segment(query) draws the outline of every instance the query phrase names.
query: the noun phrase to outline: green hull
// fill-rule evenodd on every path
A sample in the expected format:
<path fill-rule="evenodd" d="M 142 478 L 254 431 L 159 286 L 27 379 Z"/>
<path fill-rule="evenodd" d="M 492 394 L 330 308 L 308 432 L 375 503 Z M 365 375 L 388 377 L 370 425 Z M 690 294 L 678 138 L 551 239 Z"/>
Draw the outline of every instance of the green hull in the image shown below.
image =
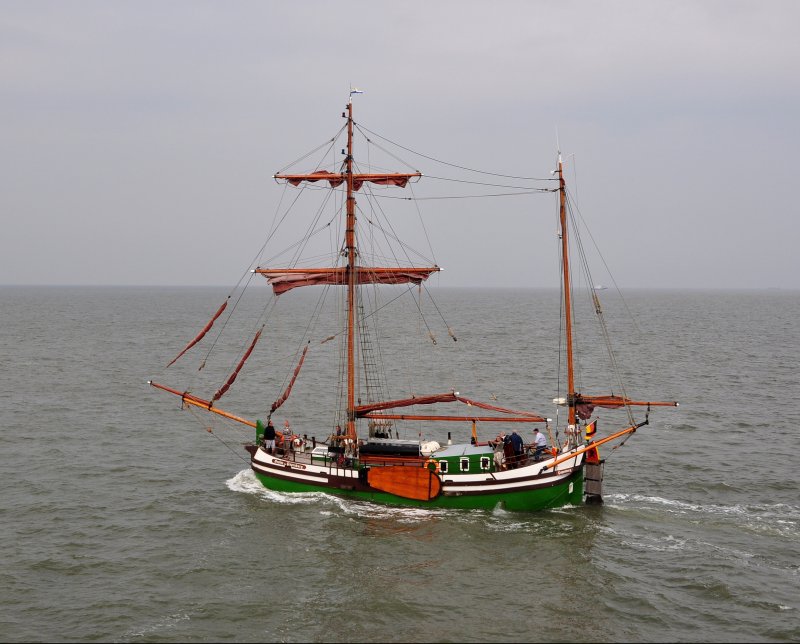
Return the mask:
<path fill-rule="evenodd" d="M 429 502 L 405 498 L 379 491 L 367 491 L 345 490 L 331 487 L 284 480 L 254 472 L 259 481 L 268 489 L 280 492 L 299 493 L 322 492 L 338 496 L 382 504 L 400 506 L 439 509 L 473 509 L 492 510 L 498 506 L 509 511 L 529 512 L 572 505 L 577 506 L 583 504 L 583 468 L 556 485 L 520 491 L 510 491 L 464 495 L 448 495 L 444 493 Z"/>

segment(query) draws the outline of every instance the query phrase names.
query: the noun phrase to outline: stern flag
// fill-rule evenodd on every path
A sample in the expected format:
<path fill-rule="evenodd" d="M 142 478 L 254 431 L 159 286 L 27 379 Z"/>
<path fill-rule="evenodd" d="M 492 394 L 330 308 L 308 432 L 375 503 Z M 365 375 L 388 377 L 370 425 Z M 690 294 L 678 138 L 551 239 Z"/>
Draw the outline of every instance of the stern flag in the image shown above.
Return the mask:
<path fill-rule="evenodd" d="M 361 90 L 357 88 L 351 87 L 350 92 L 351 97 L 354 94 L 361 94 L 365 93 Z"/>
<path fill-rule="evenodd" d="M 586 425 L 585 430 L 586 442 L 589 446 L 592 444 L 597 428 L 597 418 L 594 421 Z M 586 450 L 586 463 L 601 463 L 597 447 L 591 446 Z"/>

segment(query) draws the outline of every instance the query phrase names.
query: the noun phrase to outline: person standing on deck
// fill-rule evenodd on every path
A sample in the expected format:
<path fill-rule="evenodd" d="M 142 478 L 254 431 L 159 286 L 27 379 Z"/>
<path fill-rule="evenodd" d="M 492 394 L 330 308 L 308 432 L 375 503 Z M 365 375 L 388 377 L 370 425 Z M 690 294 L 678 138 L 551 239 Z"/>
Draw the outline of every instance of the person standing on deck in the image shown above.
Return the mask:
<path fill-rule="evenodd" d="M 504 450 L 504 435 L 499 433 L 495 440 L 489 442 L 494 451 L 494 457 L 495 469 L 499 471 L 503 470 Z"/>
<path fill-rule="evenodd" d="M 514 468 L 519 467 L 522 463 L 524 447 L 524 442 L 521 436 L 514 430 L 511 435 L 510 440 L 513 449 L 514 457 Z"/>
<path fill-rule="evenodd" d="M 276 430 L 270 418 L 264 432 L 264 448 L 268 454 L 272 455 L 275 446 Z"/>
<path fill-rule="evenodd" d="M 534 443 L 535 449 L 534 460 L 539 462 L 541 455 L 545 449 L 547 444 L 547 440 L 544 434 L 537 429 L 539 428 L 534 428 Z"/>
<path fill-rule="evenodd" d="M 516 466 L 514 455 L 514 449 L 511 441 L 511 437 L 503 434 L 503 447 L 505 463 L 507 469 L 514 469 Z"/>

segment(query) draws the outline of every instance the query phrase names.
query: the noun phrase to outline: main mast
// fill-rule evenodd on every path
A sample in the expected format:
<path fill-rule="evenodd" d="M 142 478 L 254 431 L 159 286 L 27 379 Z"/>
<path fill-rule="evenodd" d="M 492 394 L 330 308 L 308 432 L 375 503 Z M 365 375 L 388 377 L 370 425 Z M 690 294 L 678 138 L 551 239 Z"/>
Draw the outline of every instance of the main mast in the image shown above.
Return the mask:
<path fill-rule="evenodd" d="M 353 173 L 353 137 L 352 94 L 347 106 L 347 155 L 345 161 L 346 187 L 346 221 L 345 244 L 347 256 L 347 407 L 347 426 L 346 435 L 351 439 L 356 440 L 355 417 L 355 319 L 357 290 L 356 285 L 356 267 L 357 255 L 355 231 L 355 203 Z"/>
<path fill-rule="evenodd" d="M 358 410 L 356 402 L 356 317 L 358 309 L 358 287 L 363 284 L 419 284 L 441 268 L 437 266 L 422 267 L 408 266 L 365 266 L 360 264 L 356 235 L 356 194 L 365 183 L 401 187 L 405 187 L 411 179 L 417 179 L 422 176 L 420 172 L 392 173 L 359 173 L 354 167 L 353 141 L 354 126 L 351 90 L 351 98 L 342 117 L 347 118 L 347 137 L 346 158 L 337 171 L 318 170 L 308 173 L 295 174 L 275 173 L 274 178 L 298 187 L 301 183 L 322 181 L 327 182 L 332 189 L 344 185 L 346 192 L 346 214 L 344 246 L 340 252 L 346 259 L 346 265 L 326 268 L 273 268 L 257 267 L 254 272 L 265 276 L 272 285 L 274 294 L 279 295 L 298 287 L 318 285 L 333 285 L 345 287 L 347 292 L 346 366 L 347 380 L 346 407 L 346 437 L 356 440 L 356 419 Z"/>

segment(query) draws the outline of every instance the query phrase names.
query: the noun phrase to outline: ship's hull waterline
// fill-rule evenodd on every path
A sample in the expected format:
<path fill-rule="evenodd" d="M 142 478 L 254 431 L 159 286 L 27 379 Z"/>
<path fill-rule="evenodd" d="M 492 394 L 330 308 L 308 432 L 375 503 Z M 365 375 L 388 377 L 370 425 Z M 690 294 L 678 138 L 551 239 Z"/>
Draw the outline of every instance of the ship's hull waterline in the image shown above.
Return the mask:
<path fill-rule="evenodd" d="M 258 449 L 251 462 L 254 474 L 264 487 L 273 491 L 289 493 L 323 493 L 387 505 L 436 509 L 492 510 L 498 507 L 510 511 L 530 512 L 566 506 L 580 506 L 583 502 L 583 464 L 554 474 L 540 473 L 541 463 L 484 477 L 454 475 L 441 477 L 441 492 L 433 498 L 426 500 L 403 497 L 373 488 L 364 479 L 364 471 L 359 479 L 359 471 L 353 468 L 321 467 L 270 456 Z"/>

